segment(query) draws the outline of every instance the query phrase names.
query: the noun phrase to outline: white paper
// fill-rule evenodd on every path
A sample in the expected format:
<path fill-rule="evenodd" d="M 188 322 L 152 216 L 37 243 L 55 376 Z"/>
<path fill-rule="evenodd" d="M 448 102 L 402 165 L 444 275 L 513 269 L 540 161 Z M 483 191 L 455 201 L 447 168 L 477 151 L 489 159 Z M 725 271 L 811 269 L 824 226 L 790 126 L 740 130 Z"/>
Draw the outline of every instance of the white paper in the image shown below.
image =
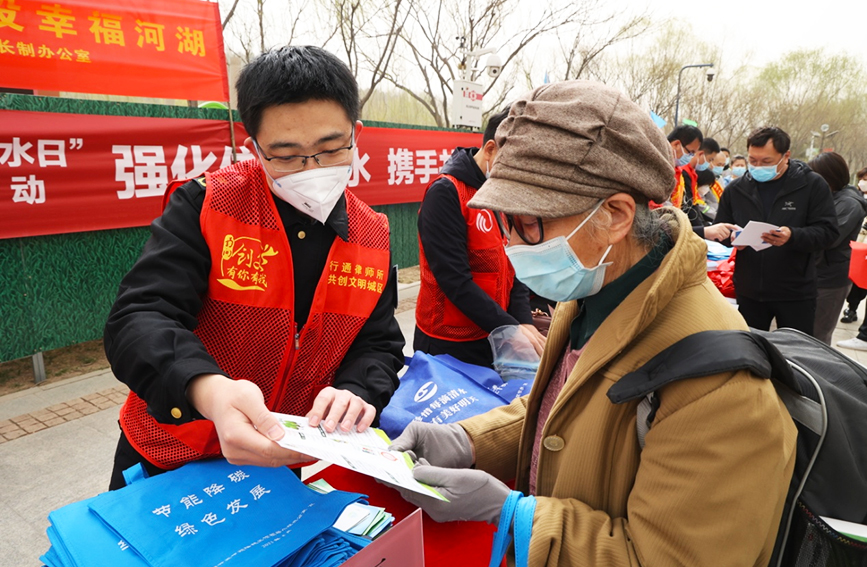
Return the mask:
<path fill-rule="evenodd" d="M 370 512 L 368 509 L 358 506 L 354 503 L 346 507 L 337 520 L 334 522 L 333 527 L 342 531 L 348 532 L 370 516 Z"/>
<path fill-rule="evenodd" d="M 772 244 L 762 241 L 762 234 L 777 230 L 781 227 L 767 223 L 755 221 L 749 221 L 742 231 L 735 231 L 736 236 L 731 242 L 733 246 L 749 246 L 758 252 L 772 246 Z"/>
<path fill-rule="evenodd" d="M 360 434 L 355 428 L 348 432 L 344 432 L 339 429 L 329 434 L 321 427 L 310 427 L 306 417 L 273 413 L 283 426 L 285 433 L 284 437 L 278 441 L 279 445 L 304 454 L 384 481 L 391 484 L 446 501 L 448 500 L 434 489 L 415 480 L 412 475 L 413 461 L 406 453 L 399 451 L 389 451 L 390 439 L 381 429 L 369 428 Z"/>
<path fill-rule="evenodd" d="M 837 532 L 862 541 L 867 541 L 867 525 L 860 524 L 827 517 L 821 517 L 821 519 Z"/>

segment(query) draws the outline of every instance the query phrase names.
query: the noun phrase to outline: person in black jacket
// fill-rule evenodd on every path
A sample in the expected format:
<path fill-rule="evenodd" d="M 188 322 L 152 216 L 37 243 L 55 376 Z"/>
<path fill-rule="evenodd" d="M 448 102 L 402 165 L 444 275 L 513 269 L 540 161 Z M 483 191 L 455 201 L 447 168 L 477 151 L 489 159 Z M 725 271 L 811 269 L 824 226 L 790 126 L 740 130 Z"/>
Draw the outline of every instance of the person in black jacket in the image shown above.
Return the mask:
<path fill-rule="evenodd" d="M 545 339 L 534 327 L 529 302 L 529 289 L 515 278 L 503 249 L 500 223 L 495 222 L 491 212 L 468 209 L 465 204 L 485 181 L 498 151 L 494 137 L 497 128 L 509 111 L 508 107 L 490 118 L 484 133 L 482 148 L 457 148 L 443 167 L 440 175 L 427 189 L 419 209 L 418 222 L 422 280 L 416 314 L 417 323 L 414 335 L 413 349 L 430 354 L 448 354 L 467 363 L 485 366 L 492 366 L 493 352 L 486 335 L 503 325 L 518 325 L 540 354 L 543 350 Z M 496 246 L 500 248 L 497 260 L 479 261 L 480 251 L 467 250 L 469 243 L 472 231 L 497 234 Z M 492 287 L 484 288 L 479 284 L 499 273 L 499 285 L 512 286 L 508 297 L 492 298 Z M 446 175 L 450 176 L 467 189 L 461 192 Z M 453 314 L 455 307 L 463 317 Z M 473 273 L 483 269 L 487 274 Z"/>
<path fill-rule="evenodd" d="M 817 264 L 818 294 L 814 336 L 829 345 L 841 310 L 851 286 L 848 274 L 851 254 L 849 243 L 857 238 L 867 211 L 867 201 L 858 189 L 849 184 L 850 174 L 848 166 L 844 158 L 835 152 L 820 153 L 807 164 L 827 181 L 833 194 L 840 234 L 831 247 L 826 249 L 819 255 Z"/>
<path fill-rule="evenodd" d="M 231 463 L 270 466 L 297 464 L 309 458 L 275 444 L 284 432 L 273 412 L 290 405 L 328 431 L 373 425 L 399 384 L 396 373 L 402 368 L 404 339 L 393 313 L 397 299 L 396 270 L 390 269 L 387 223 L 346 190 L 354 144 L 362 128 L 356 80 L 343 62 L 319 47 L 285 46 L 262 54 L 244 68 L 237 82 L 239 112 L 249 136 L 243 144 L 258 158 L 238 163 L 181 186 L 172 195 L 163 214 L 154 221 L 142 255 L 122 281 L 104 331 L 106 354 L 115 376 L 132 390 L 120 417 L 122 427 L 109 488 L 124 487 L 123 470 L 140 462 L 151 476 L 218 451 Z M 348 286 L 333 286 L 331 277 L 374 265 L 373 287 Z M 359 244 L 359 225 L 377 240 L 378 248 Z M 209 444 L 214 429 L 220 442 Z M 358 261 L 339 264 L 335 258 Z"/>
<path fill-rule="evenodd" d="M 781 128 L 763 127 L 752 132 L 748 139 L 749 173 L 731 183 L 722 195 L 716 219 L 716 223 L 732 223 L 744 227 L 751 221 L 766 222 L 780 227 L 762 235 L 762 240 L 772 246 L 759 252 L 750 247 L 739 247 L 735 261 L 734 284 L 739 309 L 749 326 L 768 331 L 772 320 L 776 319 L 777 327 L 789 327 L 813 334 L 817 293 L 816 254 L 833 245 L 839 234 L 833 199 L 826 181 L 802 162 L 790 159 L 790 138 Z"/>
<path fill-rule="evenodd" d="M 848 306 L 843 312 L 840 322 L 849 323 L 857 321 L 857 310 L 860 303 L 867 295 L 867 289 L 862 288 L 853 282 L 849 293 L 846 300 Z M 862 195 L 867 194 L 867 166 L 859 170 L 856 174 L 858 189 Z M 867 226 L 863 226 L 858 240 L 863 242 L 865 233 L 867 233 Z M 867 350 L 867 344 L 864 344 L 862 350 Z M 865 337 L 867 337 L 867 327 L 865 327 Z"/>

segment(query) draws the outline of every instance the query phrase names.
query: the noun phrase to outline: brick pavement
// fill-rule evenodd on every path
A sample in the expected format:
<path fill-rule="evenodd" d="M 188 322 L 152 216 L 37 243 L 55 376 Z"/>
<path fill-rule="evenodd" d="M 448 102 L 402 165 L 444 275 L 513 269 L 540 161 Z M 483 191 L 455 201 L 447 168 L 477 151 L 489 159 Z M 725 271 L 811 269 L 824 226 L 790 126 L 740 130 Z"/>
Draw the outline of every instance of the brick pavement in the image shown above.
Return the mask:
<path fill-rule="evenodd" d="M 0 421 L 0 445 L 5 442 L 86 416 L 108 408 L 121 405 L 125 400 L 129 390 L 125 385 L 121 384 L 117 387 L 106 389 L 35 411 Z"/>

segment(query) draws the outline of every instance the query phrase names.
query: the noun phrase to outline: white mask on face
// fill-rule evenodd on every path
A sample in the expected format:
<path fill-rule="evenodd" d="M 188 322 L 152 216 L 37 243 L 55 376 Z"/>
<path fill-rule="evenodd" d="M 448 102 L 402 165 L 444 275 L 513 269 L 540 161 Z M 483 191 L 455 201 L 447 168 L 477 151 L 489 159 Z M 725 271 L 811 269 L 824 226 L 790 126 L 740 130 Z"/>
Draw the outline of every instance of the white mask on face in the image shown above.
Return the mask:
<path fill-rule="evenodd" d="M 272 191 L 277 197 L 293 206 L 298 210 L 324 224 L 331 212 L 343 193 L 349 181 L 352 171 L 352 164 L 327 167 L 319 167 L 288 174 L 277 178 L 272 177 L 263 163 L 262 168 L 272 182 Z M 257 153 L 261 156 L 261 151 L 256 143 Z"/>
<path fill-rule="evenodd" d="M 273 183 L 272 191 L 280 198 L 302 212 L 324 224 L 336 204 L 342 196 L 351 176 L 352 166 L 351 164 L 328 167 L 320 167 L 286 175 L 279 178 L 271 178 Z"/>
<path fill-rule="evenodd" d="M 867 193 L 867 179 L 863 179 L 859 181 L 858 185 L 861 191 L 865 193 Z"/>

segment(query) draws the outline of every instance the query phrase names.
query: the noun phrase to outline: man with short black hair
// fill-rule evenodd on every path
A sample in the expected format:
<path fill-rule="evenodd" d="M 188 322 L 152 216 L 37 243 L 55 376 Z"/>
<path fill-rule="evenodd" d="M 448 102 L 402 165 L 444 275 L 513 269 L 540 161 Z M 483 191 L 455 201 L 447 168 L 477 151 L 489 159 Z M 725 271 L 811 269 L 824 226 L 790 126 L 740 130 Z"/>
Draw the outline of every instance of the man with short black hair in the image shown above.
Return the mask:
<path fill-rule="evenodd" d="M 467 363 L 490 367 L 494 358 L 487 336 L 497 327 L 517 324 L 541 355 L 545 339 L 533 326 L 527 287 L 515 279 L 514 272 L 504 250 L 504 235 L 493 211 L 468 208 L 467 203 L 486 180 L 498 151 L 494 137 L 498 126 L 510 111 L 508 107 L 490 118 L 486 127 L 481 148 L 457 148 L 444 166 L 440 175 L 427 186 L 419 211 L 418 222 L 421 285 L 417 302 L 414 349 L 430 354 L 448 354 Z"/>
<path fill-rule="evenodd" d="M 172 195 L 162 215 L 154 221 L 143 254 L 124 279 L 104 330 L 106 353 L 116 376 L 132 390 L 120 414 L 121 433 L 109 488 L 124 487 L 123 470 L 140 462 L 151 476 L 199 459 L 222 455 L 232 463 L 266 466 L 296 465 L 308 459 L 275 443 L 284 434 L 272 411 L 309 416 L 311 426 L 363 430 L 373 423 L 397 387 L 404 340 L 394 316 L 397 276 L 391 268 L 387 217 L 374 212 L 346 189 L 357 139 L 362 130 L 357 84 L 347 65 L 319 47 L 286 47 L 270 50 L 244 67 L 237 81 L 239 113 L 249 136 L 243 144 L 258 158 L 242 161 L 181 185 Z"/>
<path fill-rule="evenodd" d="M 702 146 L 704 139 L 702 132 L 696 127 L 688 125 L 679 125 L 667 137 L 674 153 L 675 163 L 675 176 L 676 184 L 670 199 L 672 205 L 686 212 L 693 226 L 702 226 L 700 211 L 693 208 L 694 192 L 697 186 L 697 172 L 696 168 L 702 156 Z"/>
<path fill-rule="evenodd" d="M 734 282 L 739 310 L 751 327 L 768 331 L 772 320 L 776 319 L 777 327 L 791 327 L 812 335 L 816 309 L 817 281 L 815 254 L 833 244 L 838 235 L 836 215 L 832 194 L 826 181 L 802 162 L 790 159 L 790 137 L 777 127 L 763 127 L 752 132 L 747 140 L 749 173 L 732 181 L 722 195 L 715 221 L 731 223 L 744 227 L 752 220 L 769 223 L 780 227 L 761 236 L 771 247 L 758 251 L 750 247 L 739 247 L 735 262 Z"/>

